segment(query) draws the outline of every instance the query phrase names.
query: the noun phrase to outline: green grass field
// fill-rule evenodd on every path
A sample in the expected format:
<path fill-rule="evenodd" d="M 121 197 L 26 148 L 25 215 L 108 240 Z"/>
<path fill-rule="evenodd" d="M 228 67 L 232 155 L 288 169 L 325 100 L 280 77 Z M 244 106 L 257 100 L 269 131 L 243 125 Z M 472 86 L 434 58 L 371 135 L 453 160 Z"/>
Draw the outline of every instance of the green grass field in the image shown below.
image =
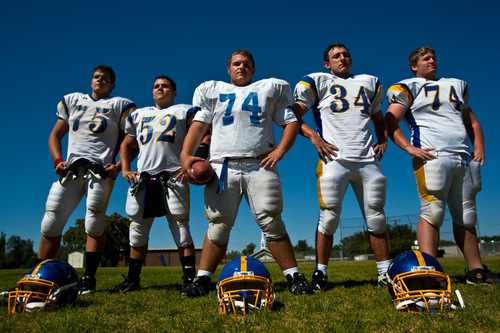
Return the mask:
<path fill-rule="evenodd" d="M 142 274 L 141 291 L 124 294 L 107 295 L 103 291 L 123 281 L 121 275 L 127 273 L 127 268 L 99 268 L 97 275 L 97 293 L 80 296 L 75 307 L 67 307 L 58 310 L 8 316 L 7 311 L 7 299 L 1 299 L 0 332 L 196 332 L 245 332 L 249 331 L 284 332 L 354 332 L 364 331 L 393 332 L 500 332 L 500 285 L 486 285 L 470 286 L 463 283 L 465 263 L 461 258 L 440 259 L 445 270 L 450 276 L 453 290 L 460 289 L 467 308 L 440 314 L 421 314 L 399 313 L 395 310 L 386 288 L 376 287 L 376 270 L 374 261 L 349 262 L 331 262 L 328 272 L 330 283 L 328 291 L 310 296 L 294 296 L 287 289 L 286 281 L 277 264 L 266 264 L 272 275 L 276 292 L 276 306 L 272 312 L 263 311 L 242 317 L 231 315 L 219 315 L 214 279 L 214 291 L 203 297 L 191 299 L 178 296 L 182 273 L 180 267 L 145 267 Z M 4 290 L 14 285 L 27 271 L 17 269 L 0 271 L 0 289 Z M 493 271 L 500 272 L 500 257 L 484 257 L 484 261 Z M 309 279 L 314 269 L 314 263 L 299 263 L 299 268 Z"/>

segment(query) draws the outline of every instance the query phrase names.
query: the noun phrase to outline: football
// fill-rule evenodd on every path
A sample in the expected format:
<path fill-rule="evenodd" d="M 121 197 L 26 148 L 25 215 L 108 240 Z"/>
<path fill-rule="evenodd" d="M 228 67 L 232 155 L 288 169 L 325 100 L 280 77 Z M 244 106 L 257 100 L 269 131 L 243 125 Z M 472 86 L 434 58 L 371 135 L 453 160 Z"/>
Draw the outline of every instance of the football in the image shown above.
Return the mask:
<path fill-rule="evenodd" d="M 198 161 L 192 164 L 191 171 L 195 180 L 196 181 L 192 184 L 198 185 L 202 185 L 206 184 L 212 179 L 214 175 L 214 171 L 211 165 L 208 161 L 204 160 L 201 161 Z"/>

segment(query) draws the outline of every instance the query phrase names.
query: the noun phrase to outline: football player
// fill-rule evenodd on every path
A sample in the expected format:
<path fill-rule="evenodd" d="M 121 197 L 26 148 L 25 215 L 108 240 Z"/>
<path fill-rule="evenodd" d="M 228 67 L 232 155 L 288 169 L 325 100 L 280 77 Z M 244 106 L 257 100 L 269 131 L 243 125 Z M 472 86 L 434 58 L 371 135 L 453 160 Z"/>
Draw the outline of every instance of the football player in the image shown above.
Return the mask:
<path fill-rule="evenodd" d="M 330 73 L 315 73 L 304 76 L 295 89 L 295 102 L 292 108 L 301 124 L 300 134 L 310 139 L 320 156 L 317 170 L 320 213 L 316 233 L 316 268 L 312 278 L 312 285 L 318 292 L 327 288 L 327 267 L 333 242 L 333 235 L 338 227 L 343 200 L 349 184 L 352 186 L 368 230 L 370 243 L 375 257 L 378 270 L 378 285 L 387 285 L 387 269 L 390 263 L 389 256 L 385 213 L 383 209 L 385 204 L 387 181 L 381 170 L 380 161 L 386 149 L 388 132 L 381 106 L 384 97 L 382 88 L 377 77 L 369 75 L 354 75 L 350 73 L 352 58 L 346 46 L 338 43 L 329 45 L 324 54 L 324 66 Z M 313 109 L 316 126 L 316 131 L 311 129 L 301 118 L 311 108 Z M 374 142 L 371 127 L 373 121 L 378 142 Z"/>
<path fill-rule="evenodd" d="M 313 292 L 311 286 L 298 270 L 291 243 L 281 216 L 283 202 L 281 181 L 278 173 L 277 164 L 293 145 L 299 128 L 298 121 L 289 107 L 292 101 L 291 88 L 287 82 L 277 79 L 265 79 L 252 83 L 252 78 L 255 72 L 255 64 L 252 56 L 248 51 L 239 49 L 231 55 L 227 70 L 230 77 L 230 84 L 218 81 L 208 81 L 197 87 L 193 99 L 193 105 L 198 111 L 186 138 L 181 155 L 181 165 L 187 177 L 192 178 L 191 165 L 199 159 L 192 155 L 206 130 L 212 125 L 212 137 L 210 147 L 210 161 L 217 175 L 205 187 L 205 204 L 209 227 L 204 241 L 200 265 L 196 278 L 190 289 L 183 292 L 185 296 L 200 296 L 208 293 L 211 279 L 226 250 L 231 229 L 233 227 L 241 200 L 245 196 L 253 215 L 266 237 L 269 249 L 286 276 L 290 291 L 295 294 L 309 294 Z M 274 138 L 273 123 L 284 128 L 282 139 L 277 146 Z"/>
<path fill-rule="evenodd" d="M 182 104 L 174 105 L 174 100 L 177 94 L 175 82 L 166 75 L 156 77 L 153 87 L 153 96 L 155 106 L 138 109 L 129 114 L 125 127 L 125 137 L 121 145 L 120 154 L 123 178 L 132 186 L 127 193 L 126 212 L 132 220 L 129 230 L 130 250 L 129 272 L 124 282 L 109 290 L 108 293 L 125 292 L 140 289 L 140 273 L 148 251 L 149 232 L 155 217 L 166 216 L 173 237 L 177 247 L 184 274 L 184 285 L 193 281 L 195 273 L 195 250 L 189 227 L 189 186 L 183 178 L 179 157 L 189 124 L 194 115 L 194 110 L 190 105 Z M 137 166 L 138 171 L 131 171 L 131 162 L 138 148 L 139 152 Z"/>
<path fill-rule="evenodd" d="M 464 182 L 464 176 L 471 161 L 483 165 L 485 157 L 484 143 L 482 129 L 468 104 L 468 88 L 466 82 L 452 78 L 436 78 L 437 64 L 434 48 L 421 46 L 410 54 L 409 61 L 410 68 L 416 77 L 395 83 L 388 91 L 387 98 L 390 105 L 386 115 L 390 137 L 397 145 L 413 157 L 413 165 L 421 207 L 417 230 L 417 238 L 420 250 L 436 257 L 439 243 L 439 229 L 443 222 L 447 203 L 453 220 L 454 237 L 466 260 L 468 268 L 466 279 L 468 284 L 485 283 L 500 283 L 500 277 L 483 266 L 477 244 L 475 208 L 475 190 L 472 184 L 468 185 L 472 178 Z M 400 121 L 404 118 L 411 131 L 411 143 L 404 135 L 399 126 Z M 467 136 L 468 134 L 474 149 L 474 154 L 470 155 Z M 473 209 L 473 218 L 468 212 Z M 474 208 L 470 205 L 472 198 Z"/>
<path fill-rule="evenodd" d="M 63 229 L 68 219 L 83 197 L 86 196 L 85 230 L 87 237 L 85 258 L 86 264 L 85 272 L 80 281 L 81 294 L 95 292 L 95 274 L 101 258 L 105 240 L 104 229 L 105 214 L 115 180 L 121 169 L 120 162 L 116 163 L 115 158 L 127 114 L 137 108 L 129 99 L 109 96 L 115 87 L 115 73 L 111 67 L 102 65 L 95 68 L 91 82 L 92 94 L 74 93 L 64 96 L 57 108 L 57 121 L 49 137 L 49 149 L 54 161 L 55 173 L 61 177 L 52 185 L 46 203 L 46 211 L 41 224 L 41 238 L 38 253 L 38 260 L 52 259 L 59 249 Z M 62 156 L 62 139 L 68 133 L 68 146 L 66 161 Z"/>

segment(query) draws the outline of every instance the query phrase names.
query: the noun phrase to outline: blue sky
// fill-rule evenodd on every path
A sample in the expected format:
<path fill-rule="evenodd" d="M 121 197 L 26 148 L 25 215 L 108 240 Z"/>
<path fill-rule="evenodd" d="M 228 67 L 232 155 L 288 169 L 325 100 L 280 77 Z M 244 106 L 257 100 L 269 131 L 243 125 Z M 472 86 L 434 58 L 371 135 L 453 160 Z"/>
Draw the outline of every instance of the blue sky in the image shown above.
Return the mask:
<path fill-rule="evenodd" d="M 155 75 L 170 75 L 178 85 L 177 103 L 191 103 L 194 89 L 205 80 L 227 80 L 227 59 L 235 49 L 244 48 L 252 52 L 256 62 L 255 80 L 271 77 L 284 79 L 294 87 L 303 75 L 324 70 L 321 57 L 327 45 L 338 41 L 348 46 L 353 58 L 352 72 L 379 76 L 385 92 L 395 82 L 412 76 L 407 61 L 409 53 L 418 46 L 432 45 L 437 51 L 439 77 L 458 77 L 468 82 L 470 94 L 469 102 L 484 127 L 486 146 L 486 163 L 482 170 L 483 188 L 477 199 L 481 235 L 499 235 L 500 231 L 497 217 L 500 213 L 500 181 L 495 171 L 500 162 L 496 141 L 497 127 L 494 78 L 499 77 L 498 3 L 493 2 L 447 1 L 353 1 L 349 2 L 291 1 L 191 1 L 187 2 L 153 1 L 50 1 L 0 1 L 0 62 L 2 78 L 0 84 L 3 120 L 0 125 L 3 147 L 0 173 L 3 177 L 0 195 L 0 231 L 33 240 L 37 251 L 46 198 L 52 182 L 56 180 L 46 141 L 56 120 L 56 105 L 63 95 L 72 92 L 90 92 L 91 69 L 100 64 L 112 65 L 118 75 L 113 95 L 131 98 L 140 108 L 152 104 L 152 85 Z M 284 219 L 293 244 L 302 239 L 313 245 L 318 212 L 315 174 L 318 154 L 306 139 L 298 137 L 295 145 L 279 164 L 284 193 Z M 386 214 L 396 220 L 416 222 L 419 206 L 410 157 L 391 142 L 381 165 L 388 180 Z M 250 215 L 246 202 L 242 202 L 239 215 L 229 243 L 229 250 L 241 250 L 250 242 L 259 243 L 260 231 Z M 202 187 L 191 186 L 191 227 L 196 247 L 201 245 L 207 226 L 203 208 Z M 350 189 L 342 212 L 343 236 L 362 229 L 361 212 Z M 151 233 L 150 248 L 175 247 L 164 218 L 156 220 Z M 107 211 L 125 215 L 126 181 L 119 176 Z M 84 216 L 84 206 L 80 205 L 68 222 L 66 228 Z M 442 227 L 443 238 L 450 238 L 451 220 Z M 312 119 L 309 112 L 305 120 L 312 126 Z"/>

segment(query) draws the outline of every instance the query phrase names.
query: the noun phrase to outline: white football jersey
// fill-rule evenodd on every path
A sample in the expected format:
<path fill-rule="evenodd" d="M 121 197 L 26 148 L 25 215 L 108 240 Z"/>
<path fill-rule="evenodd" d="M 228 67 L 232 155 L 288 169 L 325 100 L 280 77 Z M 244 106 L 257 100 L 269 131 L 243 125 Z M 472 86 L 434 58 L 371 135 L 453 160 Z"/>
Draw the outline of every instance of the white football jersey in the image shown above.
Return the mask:
<path fill-rule="evenodd" d="M 295 88 L 295 100 L 308 108 L 312 108 L 318 134 L 327 142 L 339 148 L 338 155 L 335 159 L 350 161 L 373 161 L 375 156 L 372 146 L 374 142 L 371 124 L 371 115 L 381 111 L 381 106 L 384 97 L 382 88 L 377 77 L 369 75 L 353 75 L 348 78 L 341 78 L 329 73 L 313 73 L 302 78 Z"/>
<path fill-rule="evenodd" d="M 85 158 L 91 161 L 104 165 L 114 162 L 116 156 L 119 133 L 124 127 L 125 119 L 129 112 L 136 109 L 136 105 L 131 101 L 127 99 L 119 97 L 109 97 L 94 101 L 90 95 L 81 93 L 72 93 L 65 96 L 59 103 L 57 109 L 57 116 L 69 124 L 67 160 L 68 164 L 79 158 Z"/>
<path fill-rule="evenodd" d="M 411 144 L 419 148 L 435 148 L 436 152 L 457 153 L 469 153 L 467 133 L 463 121 L 463 111 L 468 107 L 468 93 L 467 84 L 462 80 L 447 78 L 443 78 L 436 80 L 427 80 L 423 78 L 411 78 L 400 82 L 390 87 L 387 94 L 388 104 L 397 103 L 404 105 L 407 109 L 404 118 L 412 133 Z"/>
<path fill-rule="evenodd" d="M 197 87 L 193 99 L 193 107 L 201 110 L 196 113 L 194 120 L 212 124 L 212 134 L 210 146 L 210 155 L 212 160 L 228 157 L 249 157 L 253 158 L 271 151 L 277 146 L 274 136 L 273 122 L 279 127 L 298 120 L 289 107 L 292 101 L 292 95 L 290 86 L 286 81 L 271 78 L 258 81 L 247 86 L 242 87 L 219 81 L 208 81 Z"/>
<path fill-rule="evenodd" d="M 131 112 L 127 118 L 125 129 L 126 134 L 136 138 L 140 150 L 137 165 L 138 172 L 147 172 L 151 174 L 156 174 L 163 171 L 174 172 L 180 168 L 180 154 L 182 150 L 183 142 L 187 133 L 187 129 L 195 113 L 193 108 L 190 105 L 182 104 L 173 105 L 165 109 L 158 109 L 155 107 L 145 107 Z"/>

